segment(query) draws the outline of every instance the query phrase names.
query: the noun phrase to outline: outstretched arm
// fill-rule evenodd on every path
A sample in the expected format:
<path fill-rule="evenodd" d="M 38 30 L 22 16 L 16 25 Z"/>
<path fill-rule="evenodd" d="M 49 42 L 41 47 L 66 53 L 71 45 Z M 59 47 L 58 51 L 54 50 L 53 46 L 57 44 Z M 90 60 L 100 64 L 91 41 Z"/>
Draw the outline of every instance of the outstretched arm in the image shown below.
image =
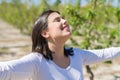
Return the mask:
<path fill-rule="evenodd" d="M 88 65 L 94 63 L 108 60 L 112 60 L 114 58 L 120 57 L 120 47 L 112 47 L 110 48 L 101 49 L 93 50 L 77 50 L 78 53 L 79 51 L 80 56 L 82 60 L 81 60 L 83 64 Z"/>
<path fill-rule="evenodd" d="M 30 54 L 20 59 L 16 60 L 9 61 L 5 62 L 0 62 L 0 80 L 23 80 L 29 78 L 34 75 L 36 58 L 33 54 Z"/>

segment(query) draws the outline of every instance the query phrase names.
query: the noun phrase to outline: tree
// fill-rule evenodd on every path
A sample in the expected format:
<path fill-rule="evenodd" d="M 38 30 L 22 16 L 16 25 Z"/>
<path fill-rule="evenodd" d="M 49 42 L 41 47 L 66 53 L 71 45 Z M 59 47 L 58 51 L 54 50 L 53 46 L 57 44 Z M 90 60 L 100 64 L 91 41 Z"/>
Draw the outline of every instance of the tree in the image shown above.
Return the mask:
<path fill-rule="evenodd" d="M 61 3 L 61 0 L 56 0 L 53 6 L 56 7 Z"/>
<path fill-rule="evenodd" d="M 41 0 L 40 8 L 42 12 L 43 11 L 47 9 L 50 9 L 50 7 L 48 3 L 47 4 L 47 0 Z"/>

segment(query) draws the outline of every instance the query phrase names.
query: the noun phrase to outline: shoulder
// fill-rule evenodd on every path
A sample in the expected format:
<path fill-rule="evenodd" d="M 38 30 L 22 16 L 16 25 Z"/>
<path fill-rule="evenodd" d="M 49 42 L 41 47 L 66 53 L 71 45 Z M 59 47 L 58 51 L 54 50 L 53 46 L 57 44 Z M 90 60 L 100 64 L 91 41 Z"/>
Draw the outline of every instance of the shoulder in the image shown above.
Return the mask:
<path fill-rule="evenodd" d="M 77 48 L 73 48 L 74 54 L 82 54 L 87 52 L 88 51 L 83 49 Z"/>
<path fill-rule="evenodd" d="M 43 57 L 40 53 L 34 52 L 32 52 L 26 55 L 19 59 L 21 60 L 25 62 L 25 61 L 36 62 L 37 61 L 38 62 L 39 60 L 39 63 L 42 59 Z"/>
<path fill-rule="evenodd" d="M 73 49 L 73 53 L 74 55 L 72 56 L 77 57 L 81 57 L 81 56 L 83 53 L 85 51 L 79 48 L 73 48 L 72 51 Z"/>
<path fill-rule="evenodd" d="M 80 57 L 84 57 L 91 54 L 92 52 L 88 50 L 84 49 L 77 48 L 73 48 L 74 55 Z"/>

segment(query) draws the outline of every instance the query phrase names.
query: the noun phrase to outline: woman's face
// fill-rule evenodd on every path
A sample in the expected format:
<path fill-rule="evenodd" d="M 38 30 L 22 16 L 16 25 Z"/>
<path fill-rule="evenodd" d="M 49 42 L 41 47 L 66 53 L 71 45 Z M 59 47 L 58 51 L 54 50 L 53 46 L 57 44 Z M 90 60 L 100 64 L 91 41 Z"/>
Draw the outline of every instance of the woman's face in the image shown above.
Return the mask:
<path fill-rule="evenodd" d="M 71 34 L 69 25 L 68 25 L 66 20 L 64 18 L 63 19 L 61 15 L 55 12 L 53 13 L 51 13 L 48 18 L 48 30 L 49 38 L 53 39 L 54 40 L 64 40 L 65 41 L 70 38 Z"/>

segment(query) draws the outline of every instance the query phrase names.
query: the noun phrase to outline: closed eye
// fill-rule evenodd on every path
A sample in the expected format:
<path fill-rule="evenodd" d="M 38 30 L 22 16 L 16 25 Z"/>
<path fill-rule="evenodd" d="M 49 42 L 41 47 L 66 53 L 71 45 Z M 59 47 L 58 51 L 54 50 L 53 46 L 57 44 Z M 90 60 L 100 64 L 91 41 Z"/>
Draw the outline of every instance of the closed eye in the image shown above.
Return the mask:
<path fill-rule="evenodd" d="M 54 20 L 54 22 L 60 22 L 61 20 L 61 18 L 60 17 L 56 17 Z"/>

